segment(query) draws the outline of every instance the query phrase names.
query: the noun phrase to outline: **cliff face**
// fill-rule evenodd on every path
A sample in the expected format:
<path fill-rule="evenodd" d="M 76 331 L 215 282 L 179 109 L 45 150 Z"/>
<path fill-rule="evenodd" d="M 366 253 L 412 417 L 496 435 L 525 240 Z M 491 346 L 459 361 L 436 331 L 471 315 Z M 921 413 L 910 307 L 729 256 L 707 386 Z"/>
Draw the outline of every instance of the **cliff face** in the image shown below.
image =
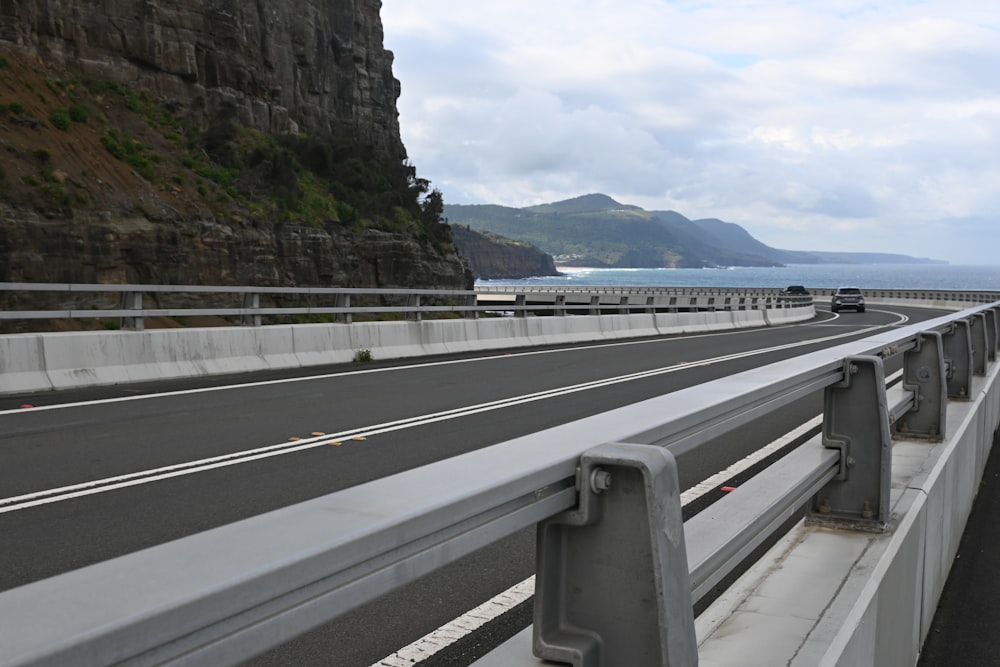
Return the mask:
<path fill-rule="evenodd" d="M 560 275 L 555 266 L 553 257 L 528 243 L 505 238 L 489 232 L 476 231 L 464 226 L 458 225 L 452 228 L 455 242 L 463 257 L 467 259 L 475 277 L 483 279 L 514 278 L 523 278 L 537 276 L 551 276 Z"/>
<path fill-rule="evenodd" d="M 386 287 L 436 286 L 471 287 L 472 278 L 457 253 L 440 253 L 408 236 L 370 229 L 355 233 L 331 224 L 322 229 L 291 222 L 267 226 L 234 227 L 209 220 L 175 220 L 166 225 L 144 218 L 78 214 L 70 224 L 62 220 L 50 220 L 36 214 L 0 206 L 0 282 L 112 283 L 199 285 L 309 286 Z"/>
<path fill-rule="evenodd" d="M 379 0 L 0 0 L 0 145 L 6 157 L 0 167 L 0 281 L 419 287 L 469 288 L 474 278 L 454 246 L 447 226 L 433 223 L 421 230 L 410 218 L 386 213 L 393 201 L 370 213 L 334 194 L 338 184 L 314 190 L 287 165 L 289 151 L 264 138 L 248 150 L 239 176 L 231 163 L 209 162 L 250 136 L 229 134 L 214 154 L 205 148 L 209 137 L 236 124 L 271 137 L 301 137 L 315 147 L 359 145 L 370 151 L 349 186 L 364 192 L 366 172 L 375 161 L 400 167 L 405 157 L 395 104 L 401 84 L 392 77 L 392 53 L 383 48 Z M 258 196 L 267 182 L 278 182 L 299 200 L 299 210 L 318 203 L 322 213 L 304 221 Z M 54 110 L 88 108 L 90 117 L 56 128 Z M 352 164 L 330 151 L 320 154 L 322 166 Z"/>
<path fill-rule="evenodd" d="M 87 75 L 113 80 L 153 93 L 205 125 L 221 113 L 232 114 L 244 125 L 272 133 L 297 132 L 335 136 L 349 135 L 403 158 L 396 106 L 400 83 L 392 76 L 392 53 L 384 49 L 379 0 L 21 0 L 0 2 L 0 43 L 43 58 L 50 63 L 79 69 Z"/>

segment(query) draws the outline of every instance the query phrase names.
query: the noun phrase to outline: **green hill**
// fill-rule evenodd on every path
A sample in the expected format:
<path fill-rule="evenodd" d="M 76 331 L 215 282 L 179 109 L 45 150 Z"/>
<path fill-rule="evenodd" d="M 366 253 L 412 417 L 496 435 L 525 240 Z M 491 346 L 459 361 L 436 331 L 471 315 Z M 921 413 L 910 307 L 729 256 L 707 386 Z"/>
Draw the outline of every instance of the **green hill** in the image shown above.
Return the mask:
<path fill-rule="evenodd" d="M 554 257 L 557 265 L 617 268 L 694 268 L 728 266 L 779 266 L 787 264 L 847 263 L 930 263 L 934 261 L 887 253 L 806 252 L 775 249 L 757 240 L 740 225 L 715 219 L 691 220 L 676 211 L 647 211 L 637 206 L 622 204 L 603 194 L 588 194 L 563 201 L 521 208 L 492 205 L 444 205 L 443 214 L 448 222 L 530 243 Z"/>
<path fill-rule="evenodd" d="M 644 267 L 704 267 L 730 265 L 768 266 L 778 263 L 765 257 L 719 247 L 718 240 L 681 215 L 649 212 L 635 206 L 621 204 L 607 196 L 592 194 L 566 201 L 518 209 L 494 205 L 444 205 L 444 216 L 450 223 L 467 225 L 473 229 L 492 232 L 510 238 L 526 241 L 554 256 L 560 265 L 633 268 Z"/>

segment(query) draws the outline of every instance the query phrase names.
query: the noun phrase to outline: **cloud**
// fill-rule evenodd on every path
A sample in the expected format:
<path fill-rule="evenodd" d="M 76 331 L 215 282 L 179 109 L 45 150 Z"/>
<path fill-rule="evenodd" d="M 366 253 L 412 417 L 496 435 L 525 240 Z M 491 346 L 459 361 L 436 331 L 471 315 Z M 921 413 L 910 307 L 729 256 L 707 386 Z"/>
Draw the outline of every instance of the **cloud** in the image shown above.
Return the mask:
<path fill-rule="evenodd" d="M 788 0 L 637 0 L 627 3 L 594 0 L 470 3 L 453 0 L 382 0 L 385 46 L 395 53 L 394 72 L 403 85 L 399 106 L 401 131 L 412 164 L 452 203 L 493 203 L 522 207 L 597 192 L 652 210 L 674 209 L 691 218 L 714 217 L 737 222 L 768 244 L 791 249 L 877 250 L 943 258 L 960 263 L 999 263 L 988 248 L 997 244 L 997 158 L 1000 138 L 1000 7 L 988 0 L 822 0 L 806 3 Z"/>

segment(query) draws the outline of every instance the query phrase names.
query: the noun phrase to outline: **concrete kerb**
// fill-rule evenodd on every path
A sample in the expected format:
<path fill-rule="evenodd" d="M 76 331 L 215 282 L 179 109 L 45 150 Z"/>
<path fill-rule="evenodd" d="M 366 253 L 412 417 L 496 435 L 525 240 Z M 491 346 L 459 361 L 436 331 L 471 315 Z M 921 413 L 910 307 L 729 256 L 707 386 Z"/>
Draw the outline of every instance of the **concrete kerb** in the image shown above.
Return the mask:
<path fill-rule="evenodd" d="M 715 331 L 737 328 L 743 328 L 765 326 L 766 322 L 762 311 L 746 310 L 748 311 L 725 311 L 686 313 L 659 313 L 655 315 L 656 327 L 660 334 L 684 334 Z"/>
<path fill-rule="evenodd" d="M 971 304 L 966 301 L 952 301 L 941 299 L 934 299 L 922 300 L 899 298 L 900 299 L 867 297 L 866 299 L 868 306 L 912 307 L 916 306 L 920 307 L 954 311 L 960 311 L 969 308 Z"/>
<path fill-rule="evenodd" d="M 25 334 L 18 336 L 0 336 L 0 393 L 16 393 L 51 390 L 52 384 L 45 370 L 43 340 L 42 335 L 32 334 Z"/>
<path fill-rule="evenodd" d="M 802 321 L 805 319 L 809 319 L 815 315 L 815 309 L 813 305 L 800 307 L 767 310 L 763 311 L 765 324 L 773 326 L 788 324 Z"/>
<path fill-rule="evenodd" d="M 78 332 L 45 334 L 41 335 L 43 351 L 42 361 L 53 388 L 66 388 L 132 382 L 123 353 L 123 332 L 107 332 Z M 135 363 L 139 359 L 130 359 Z"/>
<path fill-rule="evenodd" d="M 409 322 L 289 325 L 268 327 L 236 327 L 30 334 L 0 336 L 0 393 L 15 393 L 269 369 L 303 367 L 351 362 L 359 351 L 368 350 L 376 360 L 448 353 L 700 332 L 766 325 L 764 311 L 719 311 L 694 313 L 490 318 Z"/>
<path fill-rule="evenodd" d="M 292 351 L 300 367 L 307 367 L 350 362 L 357 351 L 351 338 L 350 325 L 310 324 L 291 326 L 292 341 Z"/>
<path fill-rule="evenodd" d="M 77 332 L 41 335 L 44 368 L 53 388 L 63 388 L 126 383 L 174 377 L 186 377 L 211 374 L 234 373 L 265 369 L 273 366 L 265 359 L 260 345 L 262 338 L 259 330 L 247 328 L 207 328 L 203 329 L 166 329 L 137 332 Z M 267 332 L 266 337 L 281 337 L 281 332 Z"/>
<path fill-rule="evenodd" d="M 351 348 L 355 351 L 368 350 L 374 358 L 385 359 L 414 357 L 429 354 L 421 335 L 421 322 L 352 323 L 348 328 L 351 342 Z"/>

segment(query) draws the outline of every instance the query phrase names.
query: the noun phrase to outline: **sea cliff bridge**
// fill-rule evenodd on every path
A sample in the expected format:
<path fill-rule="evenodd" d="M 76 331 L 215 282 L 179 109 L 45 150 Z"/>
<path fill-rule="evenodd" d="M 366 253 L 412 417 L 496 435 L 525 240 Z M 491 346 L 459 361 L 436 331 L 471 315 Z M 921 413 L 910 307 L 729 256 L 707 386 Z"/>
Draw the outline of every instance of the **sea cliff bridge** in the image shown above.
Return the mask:
<path fill-rule="evenodd" d="M 0 528 L 9 540 L 0 603 L 0 665 L 237 664 L 529 531 L 534 539 L 533 624 L 474 660 L 481 665 L 540 665 L 542 660 L 579 665 L 916 664 L 959 543 L 1000 419 L 997 358 L 1000 293 L 890 290 L 868 291 L 869 313 L 836 317 L 823 308 L 829 289 L 812 289 L 813 298 L 789 298 L 767 288 L 495 288 L 473 291 L 312 289 L 22 284 L 0 284 L 0 323 L 77 319 L 115 323 L 116 330 L 0 334 L 0 367 L 5 473 L 1 473 Z M 63 527 L 69 549 L 90 549 L 70 524 L 107 521 L 96 499 L 135 492 L 153 476 L 165 488 L 197 463 L 217 475 L 218 468 L 284 454 L 360 456 L 343 445 L 363 429 L 317 434 L 268 448 L 253 442 L 253 456 L 220 445 L 224 428 L 182 401 L 195 392 L 242 393 L 211 411 L 240 413 L 251 433 L 273 440 L 272 423 L 301 408 L 281 387 L 317 380 L 318 368 L 334 385 L 302 395 L 329 412 L 337 402 L 394 413 L 366 436 L 497 411 L 507 417 L 412 437 L 452 447 L 428 461 L 410 446 L 392 471 L 342 481 L 332 494 L 305 488 L 298 503 L 277 499 L 270 510 L 176 529 L 177 540 L 141 539 L 119 548 L 49 563 L 30 537 Z M 164 404 L 148 382 L 225 376 L 230 384 L 172 391 Z M 714 475 L 763 450 L 751 474 L 719 494 Z M 275 489 L 310 484 L 309 472 L 270 470 L 256 482 Z M 156 443 L 157 465 L 130 461 L 137 449 L 113 449 L 100 438 Z M 155 329 L 161 318 L 232 317 L 232 326 Z M 431 386 L 459 385 L 461 407 L 435 408 Z M 41 406 L 48 398 L 103 389 L 111 396 Z M 174 506 L 187 509 L 203 491 L 189 483 Z M 530 370 L 542 370 L 548 387 L 524 390 Z M 411 383 L 403 412 L 387 387 Z M 713 490 L 711 503 L 689 500 L 700 482 Z M 108 472 L 101 478 L 71 478 L 87 466 Z M 242 386 L 232 374 L 269 373 Z M 388 385 L 372 379 L 381 371 L 401 373 Z M 441 362 L 434 367 L 390 361 L 407 358 Z M 329 318 L 330 322 L 290 323 L 289 318 Z M 116 408 L 118 424 L 101 412 Z"/>

